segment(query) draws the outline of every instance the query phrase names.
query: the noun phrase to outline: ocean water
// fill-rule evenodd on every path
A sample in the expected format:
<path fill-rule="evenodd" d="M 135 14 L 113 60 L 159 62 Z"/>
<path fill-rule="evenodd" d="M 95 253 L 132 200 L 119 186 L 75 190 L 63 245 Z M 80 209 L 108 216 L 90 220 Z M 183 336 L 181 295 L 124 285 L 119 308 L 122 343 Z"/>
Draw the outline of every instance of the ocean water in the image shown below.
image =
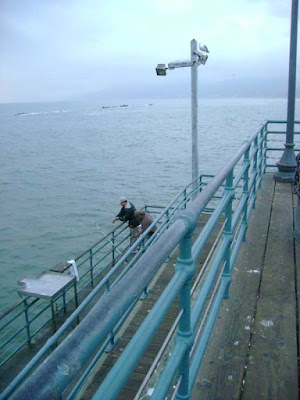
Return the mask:
<path fill-rule="evenodd" d="M 0 104 L 0 165 L 1 171 L 0 192 L 1 214 L 0 237 L 0 306 L 1 311 L 18 301 L 18 279 L 38 274 L 58 263 L 75 257 L 101 237 L 95 221 L 107 232 L 113 228 L 112 219 L 119 210 L 119 196 L 126 196 L 139 208 L 146 204 L 167 205 L 176 193 L 191 180 L 191 144 L 190 99 L 149 100 L 140 100 L 58 103 Z M 250 135 L 256 132 L 266 119 L 286 119 L 286 99 L 199 99 L 199 173 L 216 173 Z M 296 120 L 300 118 L 300 111 L 297 107 Z"/>

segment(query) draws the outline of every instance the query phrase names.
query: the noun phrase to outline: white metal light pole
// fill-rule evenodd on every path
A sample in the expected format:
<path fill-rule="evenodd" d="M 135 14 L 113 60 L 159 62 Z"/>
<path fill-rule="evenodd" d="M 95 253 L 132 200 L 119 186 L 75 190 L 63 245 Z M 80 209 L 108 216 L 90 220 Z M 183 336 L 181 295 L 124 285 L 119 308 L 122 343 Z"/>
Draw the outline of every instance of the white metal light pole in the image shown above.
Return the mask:
<path fill-rule="evenodd" d="M 192 180 L 196 179 L 199 175 L 198 158 L 198 102 L 197 79 L 197 67 L 202 64 L 203 65 L 206 63 L 208 56 L 209 51 L 205 45 L 198 45 L 197 41 L 194 38 L 191 42 L 191 59 L 186 61 L 177 61 L 169 63 L 167 68 L 165 64 L 158 64 L 156 70 L 157 75 L 162 76 L 166 76 L 166 70 L 169 69 L 171 70 L 176 68 L 191 67 L 191 103 L 192 137 Z"/>
<path fill-rule="evenodd" d="M 191 71 L 191 112 L 192 134 L 192 180 L 196 179 L 199 174 L 198 151 L 198 92 L 197 94 L 198 86 L 198 68 L 197 70 L 198 64 L 197 46 L 197 42 L 194 38 L 191 42 L 191 60 L 192 64 Z"/>

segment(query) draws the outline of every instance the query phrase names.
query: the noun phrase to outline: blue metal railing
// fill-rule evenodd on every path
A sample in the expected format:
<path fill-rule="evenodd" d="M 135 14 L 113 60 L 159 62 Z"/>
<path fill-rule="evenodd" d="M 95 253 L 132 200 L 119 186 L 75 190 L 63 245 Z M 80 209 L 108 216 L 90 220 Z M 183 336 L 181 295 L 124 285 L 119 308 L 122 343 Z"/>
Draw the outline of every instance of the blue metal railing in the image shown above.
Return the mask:
<path fill-rule="evenodd" d="M 8 361 L 26 343 L 30 344 L 32 340 L 51 320 L 50 306 L 48 301 L 27 297 L 12 307 L 6 312 L 0 316 L 0 355 L 1 365 Z M 100 275 L 113 266 L 118 258 L 115 256 L 107 239 L 103 238 L 94 244 L 91 248 L 84 252 L 75 259 L 77 263 L 80 276 L 80 281 L 77 286 L 79 294 L 85 290 L 88 286 L 93 287 L 94 283 Z M 122 245 L 128 249 L 128 230 L 126 226 L 121 225 L 108 234 L 115 242 L 115 249 Z M 55 301 L 55 306 L 56 314 L 58 315 L 66 311 L 66 307 L 70 304 L 74 304 L 74 295 L 71 288 L 65 293 L 61 294 Z M 70 265 L 64 262 L 64 268 L 66 273 L 68 272 Z M 54 266 L 53 270 L 57 270 Z M 3 340 L 5 336 L 7 339 Z"/>
<path fill-rule="evenodd" d="M 62 330 L 53 339 L 52 347 L 56 344 L 72 323 L 80 316 L 96 295 L 103 294 L 114 286 L 126 273 L 141 255 L 170 225 L 179 211 L 185 208 L 193 193 L 192 183 L 186 186 L 170 203 L 166 208 L 159 212 L 159 216 L 154 221 L 158 228 L 154 235 L 148 240 L 145 239 L 148 231 L 144 233 L 129 251 L 129 230 L 126 224 L 122 224 L 110 232 L 102 239 L 97 242 L 90 248 L 75 258 L 80 276 L 80 280 L 77 286 L 79 294 L 89 287 L 93 288 L 96 281 L 98 284 L 91 294 L 74 313 Z M 31 343 L 32 339 L 46 327 L 48 327 L 51 320 L 50 306 L 48 301 L 27 297 L 0 316 L 0 358 L 2 366 L 22 348 L 27 344 Z M 61 315 L 69 304 L 74 307 L 74 297 L 72 288 L 55 300 L 56 315 Z M 212 176 L 201 175 L 198 179 L 197 190 L 202 190 Z M 58 266 L 68 273 L 71 264 L 66 263 L 60 263 L 51 270 L 57 271 Z M 156 206 L 146 206 L 146 210 L 154 214 L 160 209 Z M 132 259 L 132 251 L 141 245 L 141 249 Z M 47 335 L 51 334 L 48 328 Z M 99 277 L 102 278 L 99 284 Z"/>
<path fill-rule="evenodd" d="M 280 158 L 284 149 L 283 146 L 283 142 L 282 138 L 286 135 L 286 128 L 287 122 L 282 120 L 268 120 L 265 125 L 267 136 L 267 148 L 266 146 L 267 161 L 266 168 L 277 168 L 276 163 Z M 295 153 L 300 151 L 300 131 L 294 131 L 294 141 L 295 145 L 294 149 Z M 295 121 L 295 129 L 299 127 L 300 121 Z"/>
<path fill-rule="evenodd" d="M 117 268 L 125 262 L 132 251 L 143 242 L 142 251 L 130 261 L 121 275 L 116 280 L 104 297 L 96 305 L 85 321 L 76 328 L 73 337 L 86 331 L 84 343 L 86 349 L 85 354 L 77 355 L 81 366 L 100 344 L 104 346 L 110 333 L 114 331 L 120 322 L 120 315 L 124 316 L 130 310 L 164 261 L 179 243 L 180 255 L 176 265 L 174 277 L 159 300 L 134 337 L 102 385 L 95 398 L 114 398 L 120 390 L 175 298 L 179 294 L 182 313 L 180 320 L 176 343 L 166 368 L 154 391 L 153 398 L 163 398 L 178 369 L 181 376 L 181 382 L 178 389 L 181 395 L 190 391 L 203 356 L 222 299 L 227 296 L 233 266 L 241 243 L 245 238 L 248 218 L 255 203 L 256 193 L 266 168 L 274 166 L 267 163 L 267 153 L 275 149 L 267 146 L 268 135 L 275 134 L 267 129 L 270 124 L 281 124 L 285 121 L 268 121 L 250 140 L 246 142 L 222 171 L 204 188 L 200 176 L 196 200 L 191 200 L 193 196 L 193 182 L 180 192 L 165 210 L 160 214 L 155 223 L 164 217 L 164 222 L 159 226 L 157 235 L 152 237 L 145 243 L 145 236 L 141 237 L 121 258 L 112 269 Z M 213 262 L 208 275 L 193 308 L 190 307 L 190 279 L 193 273 L 193 266 L 219 219 L 225 212 L 226 220 L 222 242 Z M 76 368 L 67 377 L 53 370 L 51 366 L 55 359 L 55 366 L 62 358 L 67 366 L 70 349 L 76 351 L 70 338 L 59 347 L 37 371 L 37 375 L 48 374 L 47 384 L 39 396 L 58 396 L 65 390 L 77 373 Z M 218 288 L 211 303 L 212 307 L 197 346 L 193 350 L 195 355 L 189 363 L 189 353 L 193 340 L 193 333 L 202 312 L 204 305 L 216 282 L 218 276 Z M 209 205 L 219 189 L 225 187 L 223 197 L 219 199 L 211 217 L 192 247 L 191 236 L 197 218 Z M 11 393 L 45 354 L 43 350 L 21 377 L 17 378 L 5 393 Z M 48 347 L 53 347 L 62 333 L 60 329 L 52 338 Z M 84 301 L 71 317 L 75 318 L 85 306 Z M 91 301 L 98 289 L 99 284 L 86 300 Z M 177 213 L 182 210 L 186 211 L 179 219 Z M 110 278 L 110 272 L 101 283 Z M 233 201 L 238 201 L 237 205 L 233 208 Z M 26 393 L 26 383 L 22 393 Z M 54 386 L 58 392 L 52 393 Z M 28 381 L 34 384 L 31 376 Z M 107 318 L 108 309 L 111 317 Z M 242 164 L 238 162 L 244 157 Z M 146 253 L 144 247 L 149 247 Z"/>

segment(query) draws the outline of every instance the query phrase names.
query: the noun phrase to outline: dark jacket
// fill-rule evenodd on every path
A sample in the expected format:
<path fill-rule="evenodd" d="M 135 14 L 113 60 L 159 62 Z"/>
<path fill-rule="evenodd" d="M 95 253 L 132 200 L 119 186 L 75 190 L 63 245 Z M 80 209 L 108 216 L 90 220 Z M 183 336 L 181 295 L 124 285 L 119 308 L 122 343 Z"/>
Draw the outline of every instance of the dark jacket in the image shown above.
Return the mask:
<path fill-rule="evenodd" d="M 119 217 L 120 221 L 126 222 L 127 220 L 128 222 L 129 227 L 133 228 L 137 227 L 140 223 L 139 221 L 134 215 L 135 210 L 136 210 L 134 205 L 128 201 L 127 205 L 121 208 L 121 209 L 117 217 Z M 129 204 L 129 208 L 128 206 Z"/>
<path fill-rule="evenodd" d="M 135 211 L 134 215 L 140 223 L 141 225 L 141 229 L 140 234 L 142 234 L 153 222 L 154 221 L 151 215 L 142 210 L 138 211 Z M 150 231 L 148 234 L 150 237 L 157 229 L 157 227 L 155 225 Z"/>

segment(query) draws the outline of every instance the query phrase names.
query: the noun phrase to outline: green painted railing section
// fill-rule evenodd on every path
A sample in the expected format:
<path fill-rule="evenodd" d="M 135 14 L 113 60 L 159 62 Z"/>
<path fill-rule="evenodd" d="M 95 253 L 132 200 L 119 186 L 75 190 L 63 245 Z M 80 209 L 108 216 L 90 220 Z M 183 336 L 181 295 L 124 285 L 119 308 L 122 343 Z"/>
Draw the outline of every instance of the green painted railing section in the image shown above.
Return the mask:
<path fill-rule="evenodd" d="M 103 294 L 115 285 L 141 255 L 170 225 L 179 211 L 185 208 L 193 193 L 193 186 L 189 183 L 165 208 L 156 206 L 146 206 L 146 210 L 153 215 L 159 214 L 154 223 L 159 227 L 150 240 L 145 240 L 147 232 L 139 239 L 129 251 L 129 230 L 127 224 L 121 224 L 87 250 L 75 258 L 79 273 L 80 279 L 77 285 L 79 295 L 89 287 L 93 292 L 82 304 L 68 322 L 68 326 L 63 328 L 63 333 L 56 335 L 55 345 L 73 321 L 79 317 L 96 295 Z M 51 313 L 49 301 L 27 297 L 12 307 L 0 316 L 0 368 L 25 345 L 30 345 L 33 338 L 47 328 L 46 334 L 51 334 Z M 55 308 L 57 316 L 63 319 L 67 309 L 70 314 L 74 309 L 74 298 L 73 287 L 63 294 L 55 300 Z M 197 190 L 202 190 L 212 177 L 208 175 L 202 175 L 197 180 Z M 62 263 L 66 273 L 68 273 L 70 265 L 66 262 Z M 132 253 L 140 244 L 141 249 L 132 258 Z M 118 274 L 122 268 L 122 274 Z M 57 266 L 52 269 L 56 270 Z"/>
<path fill-rule="evenodd" d="M 105 320 L 102 331 L 95 335 L 90 325 L 89 314 L 74 331 L 73 335 L 87 327 L 89 332 L 85 345 L 88 350 L 83 354 L 77 356 L 83 365 L 87 358 L 94 354 L 94 349 L 101 347 L 91 366 L 95 364 L 109 342 L 113 343 L 116 332 L 161 265 L 179 243 L 180 252 L 173 278 L 126 349 L 97 392 L 95 399 L 114 399 L 122 388 L 175 298 L 179 295 L 181 315 L 174 348 L 167 364 L 155 388 L 152 398 L 164 399 L 175 376 L 179 371 L 180 381 L 178 388 L 177 398 L 189 398 L 208 341 L 223 298 L 227 297 L 233 266 L 241 243 L 245 238 L 250 213 L 255 204 L 256 192 L 260 185 L 263 174 L 267 168 L 274 167 L 271 154 L 283 150 L 282 131 L 275 129 L 285 121 L 268 121 L 262 127 L 250 140 L 246 142 L 221 172 L 208 183 L 203 183 L 204 176 L 197 178 L 197 190 L 193 192 L 194 182 L 192 182 L 178 194 L 168 207 L 161 212 L 154 223 L 160 224 L 156 235 L 145 241 L 146 232 L 120 259 L 115 259 L 115 248 L 127 240 L 126 236 L 110 250 L 109 272 L 97 285 L 64 325 L 60 328 L 2 395 L 3 399 L 14 391 L 48 351 L 55 346 L 66 330 L 87 305 L 106 285 L 120 266 L 126 264 L 125 270 L 115 279 L 99 302 L 95 305 L 99 325 L 104 317 L 101 312 L 101 307 L 109 307 L 111 314 L 110 320 Z M 190 303 L 190 279 L 194 272 L 194 263 L 199 256 L 212 231 L 222 215 L 225 215 L 225 225 L 221 244 L 193 307 Z M 51 357 L 59 359 L 59 353 L 64 354 L 65 349 L 73 347 L 68 338 L 49 358 L 48 365 L 39 367 L 35 378 L 29 377 L 16 398 L 22 398 L 28 389 L 37 383 L 38 376 L 47 370 L 47 383 L 40 393 L 38 399 L 47 396 L 60 396 L 72 382 L 78 371 L 74 370 L 69 376 L 62 376 L 59 371 L 51 371 Z M 94 256 L 109 244 L 103 239 L 76 259 L 82 259 L 82 265 L 89 263 L 89 270 L 82 269 L 82 276 L 90 276 L 88 284 L 93 285 L 95 277 L 94 270 L 103 261 L 101 257 L 95 262 Z M 192 247 L 191 238 L 197 219 L 204 210 L 209 208 L 213 214 Z M 28 332 L 33 319 L 28 318 L 28 310 L 38 302 L 26 299 L 22 303 L 25 309 L 18 314 L 24 316 L 25 324 L 21 329 L 26 330 L 28 344 L 33 336 Z M 214 295 L 210 302 L 211 306 L 200 335 L 194 332 L 206 302 L 214 289 Z M 87 372 L 68 397 L 73 398 L 92 368 L 87 367 Z M 135 278 L 135 295 L 125 290 L 118 295 Z M 142 244 L 140 252 L 131 259 L 130 255 L 139 244 Z M 148 271 L 146 276 L 139 276 L 138 271 L 142 271 L 146 264 Z M 273 136 L 277 137 L 281 134 L 281 140 L 274 140 L 275 146 L 270 145 Z M 114 235 L 112 242 L 114 243 L 118 234 L 115 230 L 108 235 Z M 2 319 L 12 314 L 12 309 Z M 114 313 L 123 316 L 116 319 Z M 209 204 L 214 199 L 214 208 Z M 44 309 L 36 313 L 42 315 Z M 198 339 L 195 345 L 194 334 Z M 224 188 L 223 195 L 218 194 Z M 64 356 L 65 364 L 69 360 Z"/>

